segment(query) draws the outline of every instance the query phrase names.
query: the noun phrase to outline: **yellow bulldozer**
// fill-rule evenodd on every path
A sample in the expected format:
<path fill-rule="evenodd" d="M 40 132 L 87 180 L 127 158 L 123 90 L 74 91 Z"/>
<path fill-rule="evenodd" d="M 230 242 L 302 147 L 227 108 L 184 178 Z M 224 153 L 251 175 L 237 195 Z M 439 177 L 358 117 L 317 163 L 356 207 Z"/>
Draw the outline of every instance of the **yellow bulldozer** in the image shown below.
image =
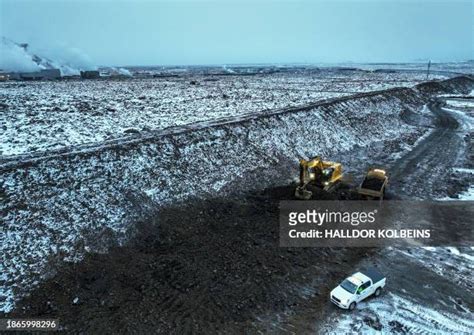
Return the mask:
<path fill-rule="evenodd" d="M 301 159 L 300 164 L 299 184 L 296 188 L 295 193 L 296 198 L 304 200 L 308 200 L 312 198 L 313 192 L 307 189 L 309 185 L 330 193 L 336 190 L 343 182 L 343 175 L 341 163 L 330 161 L 323 161 L 319 155 L 309 160 Z M 388 182 L 388 177 L 385 170 L 378 168 L 371 168 L 368 171 L 362 183 L 357 188 L 353 187 L 349 187 L 352 193 L 356 195 L 356 199 L 360 198 L 365 199 L 383 199 Z"/>
<path fill-rule="evenodd" d="M 323 161 L 319 155 L 309 160 L 301 159 L 300 162 L 300 171 L 299 184 L 295 191 L 295 197 L 299 199 L 307 200 L 312 197 L 312 192 L 307 189 L 308 185 L 315 186 L 325 191 L 329 192 L 333 191 L 342 180 L 343 175 L 342 170 L 342 164 L 330 161 Z"/>

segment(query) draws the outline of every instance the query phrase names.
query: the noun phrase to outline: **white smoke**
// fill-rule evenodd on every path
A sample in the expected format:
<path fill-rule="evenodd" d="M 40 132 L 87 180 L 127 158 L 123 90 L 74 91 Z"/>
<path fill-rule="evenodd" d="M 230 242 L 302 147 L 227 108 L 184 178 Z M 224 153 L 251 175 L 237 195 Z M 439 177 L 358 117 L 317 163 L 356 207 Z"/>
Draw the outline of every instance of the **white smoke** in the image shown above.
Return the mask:
<path fill-rule="evenodd" d="M 223 70 L 227 72 L 228 73 L 232 73 L 232 74 L 236 73 L 235 71 L 230 68 L 227 67 L 227 65 L 224 65 L 223 68 Z"/>
<path fill-rule="evenodd" d="M 97 68 L 89 57 L 83 52 L 77 48 L 71 47 L 64 45 L 44 46 L 40 47 L 34 46 L 29 46 L 27 50 L 16 43 L 2 36 L 1 45 L 0 69 L 7 72 L 31 72 L 38 71 L 42 69 L 49 69 L 54 68 L 60 70 L 63 76 L 72 75 L 79 75 L 80 71 L 89 70 L 97 70 Z"/>
<path fill-rule="evenodd" d="M 56 45 L 54 46 L 49 46 L 46 48 L 32 48 L 35 54 L 40 55 L 45 58 L 42 59 L 51 65 L 51 66 L 60 70 L 63 76 L 72 75 L 79 75 L 80 71 L 91 70 L 97 70 L 97 66 L 95 66 L 90 57 L 79 49 L 77 48 L 64 45 Z"/>
<path fill-rule="evenodd" d="M 3 37 L 2 36 L 0 44 L 0 70 L 8 72 L 31 72 L 38 71 L 44 68 L 39 65 L 33 61 L 32 55 L 26 52 L 25 49 L 13 42 Z"/>
<path fill-rule="evenodd" d="M 119 74 L 126 76 L 132 76 L 132 74 L 128 69 L 124 68 L 118 68 L 117 70 Z"/>

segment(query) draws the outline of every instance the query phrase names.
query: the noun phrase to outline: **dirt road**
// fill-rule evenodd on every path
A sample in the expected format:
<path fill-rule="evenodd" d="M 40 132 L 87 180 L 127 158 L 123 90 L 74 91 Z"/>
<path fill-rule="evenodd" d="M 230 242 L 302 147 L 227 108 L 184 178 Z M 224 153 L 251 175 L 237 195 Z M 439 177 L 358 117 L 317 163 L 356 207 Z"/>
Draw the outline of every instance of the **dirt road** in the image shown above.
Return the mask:
<path fill-rule="evenodd" d="M 440 100 L 431 103 L 428 107 L 435 116 L 435 128 L 428 136 L 421 140 L 414 149 L 395 163 L 390 169 L 392 183 L 390 187 L 392 193 L 396 194 L 400 197 L 411 198 L 432 199 L 438 195 L 445 194 L 446 186 L 453 168 L 461 165 L 465 159 L 466 148 L 468 144 L 465 138 L 466 132 L 459 128 L 461 124 L 455 114 L 442 108 L 444 101 Z"/>
<path fill-rule="evenodd" d="M 376 266 L 388 277 L 388 290 L 382 297 L 359 304 L 357 310 L 349 314 L 345 314 L 334 308 L 329 309 L 325 320 L 317 326 L 318 332 L 336 332 L 340 333 L 381 331 L 400 333 L 424 333 L 465 334 L 472 333 L 474 326 L 471 316 L 474 309 L 474 283 L 472 276 L 474 269 L 474 248 L 437 247 L 439 248 L 386 248 L 359 263 L 353 268 L 362 268 L 368 266 Z M 445 108 L 443 100 L 432 103 L 429 107 L 436 117 L 436 128 L 410 152 L 399 160 L 391 169 L 393 182 L 390 189 L 402 198 L 409 198 L 413 196 L 424 199 L 432 199 L 448 193 L 455 194 L 464 191 L 467 185 L 473 184 L 473 174 L 469 172 L 453 176 L 455 168 L 470 167 L 472 154 L 472 120 L 462 114 Z"/>

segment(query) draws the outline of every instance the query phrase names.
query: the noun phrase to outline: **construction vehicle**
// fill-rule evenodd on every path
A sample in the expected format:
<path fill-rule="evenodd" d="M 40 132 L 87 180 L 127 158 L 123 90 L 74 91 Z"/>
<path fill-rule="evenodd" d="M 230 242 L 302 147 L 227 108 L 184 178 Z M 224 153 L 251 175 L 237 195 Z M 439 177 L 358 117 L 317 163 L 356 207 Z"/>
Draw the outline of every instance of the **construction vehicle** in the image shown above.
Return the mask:
<path fill-rule="evenodd" d="M 368 170 L 368 171 L 364 179 L 361 184 L 357 189 L 357 192 L 363 197 L 367 199 L 378 199 L 383 200 L 388 182 L 388 177 L 386 171 L 382 169 L 376 168 L 372 168 Z"/>
<path fill-rule="evenodd" d="M 299 184 L 296 188 L 295 195 L 296 199 L 308 200 L 312 198 L 313 194 L 308 188 L 317 188 L 330 193 L 336 191 L 343 182 L 344 176 L 342 172 L 342 164 L 331 161 L 323 161 L 319 155 L 309 160 L 301 159 L 299 163 L 300 167 Z M 351 183 L 347 183 L 347 177 L 344 184 L 349 191 L 350 199 L 376 199 L 383 200 L 388 182 L 388 177 L 385 170 L 378 168 L 370 168 L 359 187 L 350 186 Z"/>
<path fill-rule="evenodd" d="M 323 161 L 319 155 L 309 160 L 301 159 L 300 162 L 300 170 L 299 185 L 295 191 L 295 197 L 299 199 L 306 200 L 311 199 L 312 195 L 311 191 L 307 189 L 309 184 L 325 191 L 330 192 L 334 191 L 341 181 L 343 176 L 342 169 L 342 164 L 330 161 Z"/>

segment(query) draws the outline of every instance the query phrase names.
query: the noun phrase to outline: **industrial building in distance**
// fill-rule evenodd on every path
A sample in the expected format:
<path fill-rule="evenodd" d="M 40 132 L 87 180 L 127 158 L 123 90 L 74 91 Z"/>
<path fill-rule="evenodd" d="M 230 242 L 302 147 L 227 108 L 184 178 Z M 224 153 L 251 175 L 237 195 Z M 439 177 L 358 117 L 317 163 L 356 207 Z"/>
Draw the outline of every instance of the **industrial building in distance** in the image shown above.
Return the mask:
<path fill-rule="evenodd" d="M 14 68 L 0 68 L 0 81 L 15 80 L 23 80 L 27 81 L 32 80 L 57 80 L 63 77 L 72 78 L 78 78 L 89 79 L 100 78 L 100 72 L 92 69 L 88 70 L 83 69 L 46 58 L 33 53 L 29 49 L 28 43 L 17 43 L 3 36 L 0 41 L 2 49 L 14 51 L 11 53 L 18 53 L 24 56 L 29 62 L 28 67 Z"/>

